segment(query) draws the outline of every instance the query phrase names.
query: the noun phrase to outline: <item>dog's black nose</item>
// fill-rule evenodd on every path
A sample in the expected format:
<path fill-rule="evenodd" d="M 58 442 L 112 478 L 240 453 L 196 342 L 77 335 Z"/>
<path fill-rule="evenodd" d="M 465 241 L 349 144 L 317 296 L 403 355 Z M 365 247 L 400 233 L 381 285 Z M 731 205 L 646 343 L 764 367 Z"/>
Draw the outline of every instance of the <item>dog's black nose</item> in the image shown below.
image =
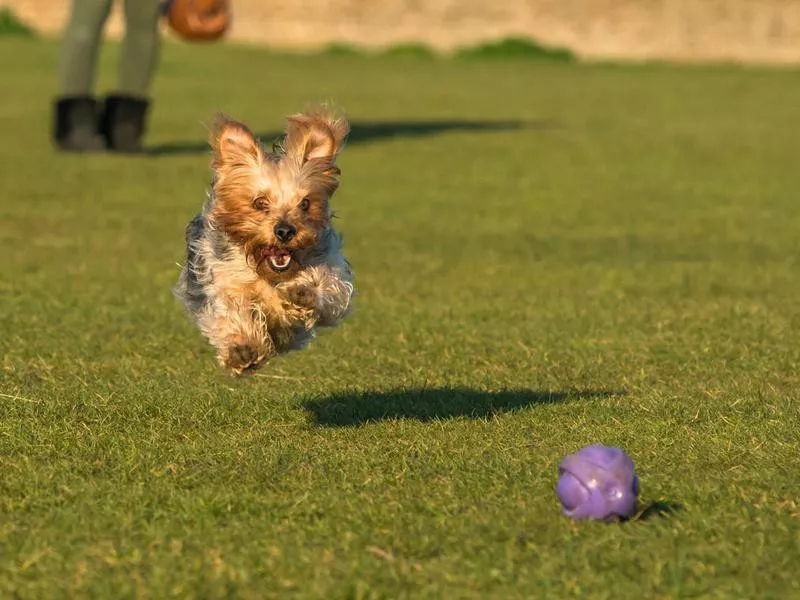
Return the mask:
<path fill-rule="evenodd" d="M 274 233 L 278 240 L 285 243 L 290 241 L 294 237 L 296 233 L 296 228 L 290 224 L 285 222 L 281 222 L 274 226 Z"/>

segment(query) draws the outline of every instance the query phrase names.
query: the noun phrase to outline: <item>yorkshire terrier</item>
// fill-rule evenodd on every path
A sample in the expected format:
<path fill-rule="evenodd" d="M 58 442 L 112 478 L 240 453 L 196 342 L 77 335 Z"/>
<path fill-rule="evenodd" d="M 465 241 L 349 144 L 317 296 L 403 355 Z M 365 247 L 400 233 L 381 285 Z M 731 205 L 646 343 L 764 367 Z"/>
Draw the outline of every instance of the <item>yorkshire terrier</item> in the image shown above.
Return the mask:
<path fill-rule="evenodd" d="M 284 139 L 268 152 L 245 125 L 222 115 L 217 117 L 209 139 L 213 152 L 212 187 L 201 212 L 186 227 L 187 259 L 174 290 L 198 328 L 216 350 L 218 362 L 235 376 L 256 370 L 276 355 L 303 348 L 315 337 L 316 328 L 336 326 L 349 312 L 354 293 L 352 268 L 341 252 L 341 237 L 333 227 L 330 200 L 340 183 L 336 159 L 350 130 L 347 120 L 325 107 L 289 117 Z"/>

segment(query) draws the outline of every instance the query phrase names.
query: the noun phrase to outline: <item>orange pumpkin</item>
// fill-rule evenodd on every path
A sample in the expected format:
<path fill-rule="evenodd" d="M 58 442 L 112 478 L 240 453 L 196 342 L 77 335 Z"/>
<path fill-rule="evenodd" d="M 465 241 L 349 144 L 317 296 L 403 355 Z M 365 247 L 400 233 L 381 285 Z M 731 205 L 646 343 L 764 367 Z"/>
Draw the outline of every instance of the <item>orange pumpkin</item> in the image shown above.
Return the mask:
<path fill-rule="evenodd" d="M 190 41 L 210 41 L 217 40 L 225 34 L 231 22 L 231 13 L 229 0 L 170 0 L 166 10 L 167 21 L 171 29 L 180 37 Z"/>

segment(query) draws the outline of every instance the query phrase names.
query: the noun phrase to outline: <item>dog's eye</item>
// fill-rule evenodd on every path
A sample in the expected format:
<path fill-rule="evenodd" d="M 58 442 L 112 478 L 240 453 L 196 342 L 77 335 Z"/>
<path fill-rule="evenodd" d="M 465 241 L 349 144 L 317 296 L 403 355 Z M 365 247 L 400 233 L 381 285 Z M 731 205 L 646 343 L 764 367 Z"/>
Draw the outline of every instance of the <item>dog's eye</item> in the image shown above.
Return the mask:
<path fill-rule="evenodd" d="M 309 209 L 310 203 L 310 199 L 307 197 L 301 201 L 300 205 L 299 205 L 301 210 L 306 211 Z"/>
<path fill-rule="evenodd" d="M 267 212 L 269 209 L 269 203 L 268 199 L 264 196 L 260 196 L 254 199 L 253 205 L 255 209 Z"/>

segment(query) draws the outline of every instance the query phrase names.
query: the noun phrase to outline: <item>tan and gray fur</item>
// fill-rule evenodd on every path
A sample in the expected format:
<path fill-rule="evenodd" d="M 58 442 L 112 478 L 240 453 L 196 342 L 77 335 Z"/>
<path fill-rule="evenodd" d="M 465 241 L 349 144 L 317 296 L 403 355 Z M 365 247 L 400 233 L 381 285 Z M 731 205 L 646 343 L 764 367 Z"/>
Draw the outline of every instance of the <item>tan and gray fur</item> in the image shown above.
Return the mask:
<path fill-rule="evenodd" d="M 340 171 L 335 162 L 350 129 L 345 118 L 324 107 L 289 117 L 284 140 L 268 153 L 245 125 L 222 115 L 217 117 L 211 133 L 213 184 L 202 210 L 186 228 L 187 259 L 174 290 L 198 328 L 216 350 L 218 362 L 236 376 L 258 368 L 275 355 L 302 348 L 314 337 L 316 328 L 336 326 L 350 310 L 353 293 L 353 271 L 341 251 L 341 237 L 332 227 L 330 201 L 339 184 Z"/>

